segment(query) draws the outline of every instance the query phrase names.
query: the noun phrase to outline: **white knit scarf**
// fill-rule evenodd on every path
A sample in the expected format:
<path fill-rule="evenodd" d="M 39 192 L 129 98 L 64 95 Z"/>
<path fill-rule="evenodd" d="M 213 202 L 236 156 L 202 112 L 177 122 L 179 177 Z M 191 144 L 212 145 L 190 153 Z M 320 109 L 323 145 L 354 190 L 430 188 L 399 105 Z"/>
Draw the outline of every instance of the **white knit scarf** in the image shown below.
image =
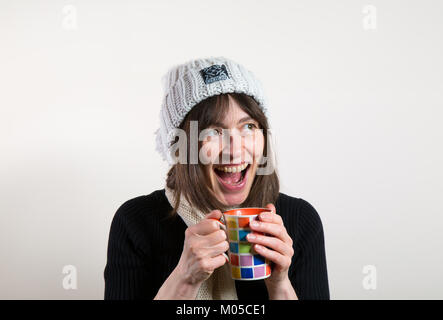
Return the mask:
<path fill-rule="evenodd" d="M 229 263 L 225 263 L 224 265 L 214 270 L 210 277 L 202 283 L 197 293 L 196 300 L 238 300 L 235 284 L 235 280 L 232 279 L 230 270 Z M 178 213 L 188 227 L 197 223 L 198 223 L 205 218 L 205 214 L 196 208 L 192 207 L 182 194 L 181 196 L 179 206 L 177 210 Z M 174 207 L 175 199 L 173 191 L 165 184 L 165 193 L 168 200 L 172 207 Z"/>

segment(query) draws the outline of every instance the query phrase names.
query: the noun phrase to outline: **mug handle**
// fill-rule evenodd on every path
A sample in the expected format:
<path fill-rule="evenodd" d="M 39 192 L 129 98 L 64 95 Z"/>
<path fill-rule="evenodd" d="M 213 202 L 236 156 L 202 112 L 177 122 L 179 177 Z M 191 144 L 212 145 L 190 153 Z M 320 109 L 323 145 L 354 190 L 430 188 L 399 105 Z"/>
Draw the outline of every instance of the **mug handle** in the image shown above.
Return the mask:
<path fill-rule="evenodd" d="M 210 218 L 209 219 L 217 221 L 219 223 L 220 229 L 224 230 L 225 232 L 227 237 L 228 237 L 227 230 L 225 223 L 220 220 L 222 219 Z M 225 253 L 222 253 L 223 255 L 226 259 L 229 264 L 230 261 L 229 256 Z M 223 216 L 222 217 L 223 219 Z"/>

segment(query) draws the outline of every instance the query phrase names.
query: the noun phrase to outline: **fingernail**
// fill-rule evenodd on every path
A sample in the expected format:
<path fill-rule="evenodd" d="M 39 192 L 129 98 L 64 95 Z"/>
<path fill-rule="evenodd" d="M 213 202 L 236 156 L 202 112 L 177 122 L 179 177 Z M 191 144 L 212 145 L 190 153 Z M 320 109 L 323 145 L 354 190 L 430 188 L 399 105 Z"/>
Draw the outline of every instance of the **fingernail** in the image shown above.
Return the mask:
<path fill-rule="evenodd" d="M 247 235 L 248 239 L 251 239 L 252 240 L 256 238 L 256 236 L 255 235 L 250 233 L 250 234 Z"/>
<path fill-rule="evenodd" d="M 256 221 L 252 221 L 250 224 L 251 226 L 256 227 L 260 224 Z"/>

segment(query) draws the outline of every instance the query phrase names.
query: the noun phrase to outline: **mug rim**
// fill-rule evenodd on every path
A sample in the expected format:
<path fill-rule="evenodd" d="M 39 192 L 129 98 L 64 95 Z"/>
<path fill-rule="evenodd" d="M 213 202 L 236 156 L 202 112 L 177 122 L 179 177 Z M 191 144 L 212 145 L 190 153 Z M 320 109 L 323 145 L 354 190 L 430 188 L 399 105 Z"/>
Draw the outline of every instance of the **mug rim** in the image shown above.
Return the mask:
<path fill-rule="evenodd" d="M 232 216 L 251 216 L 258 215 L 262 212 L 257 213 L 246 213 L 236 214 L 230 213 L 231 211 L 242 210 L 256 209 L 260 209 L 264 211 L 271 212 L 272 210 L 268 208 L 260 207 L 249 207 L 241 208 L 242 207 L 238 208 L 231 209 L 222 213 L 223 215 Z"/>

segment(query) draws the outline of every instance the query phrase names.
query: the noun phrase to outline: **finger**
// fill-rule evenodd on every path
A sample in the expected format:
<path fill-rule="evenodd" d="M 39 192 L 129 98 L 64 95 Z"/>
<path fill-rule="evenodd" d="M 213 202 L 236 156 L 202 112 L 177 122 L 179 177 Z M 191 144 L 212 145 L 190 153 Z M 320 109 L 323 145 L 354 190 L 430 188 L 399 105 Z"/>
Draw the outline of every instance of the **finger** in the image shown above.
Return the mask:
<path fill-rule="evenodd" d="M 204 236 L 201 236 L 199 240 L 203 247 L 210 247 L 218 244 L 222 242 L 227 240 L 227 236 L 225 231 L 220 229 L 217 230 Z"/>
<path fill-rule="evenodd" d="M 274 205 L 271 203 L 270 203 L 265 206 L 265 207 L 271 210 L 273 212 L 271 213 L 276 213 L 276 209 Z"/>
<path fill-rule="evenodd" d="M 283 221 L 280 215 L 270 212 L 264 212 L 259 215 L 259 218 L 261 221 L 273 223 L 283 225 Z"/>
<path fill-rule="evenodd" d="M 284 270 L 289 269 L 290 266 L 292 261 L 290 257 L 288 256 L 283 255 L 276 251 L 267 248 L 261 245 L 255 244 L 254 246 L 254 250 L 260 255 L 268 259 L 273 262 L 277 265 L 282 269 Z"/>
<path fill-rule="evenodd" d="M 226 229 L 225 225 L 221 222 L 221 217 L 222 219 L 223 215 L 221 211 L 217 209 L 216 209 L 212 211 L 205 216 L 205 220 L 215 221 L 218 225 L 218 227 L 222 229 Z"/>
<path fill-rule="evenodd" d="M 290 243 L 292 247 L 292 240 L 290 236 L 288 234 L 285 227 L 281 224 L 271 223 L 259 221 L 254 221 L 250 223 L 250 226 L 252 230 L 274 236 L 280 239 L 285 242 Z"/>
<path fill-rule="evenodd" d="M 269 247 L 271 249 L 278 252 L 283 255 L 291 257 L 293 256 L 294 252 L 293 248 L 289 244 L 284 242 L 280 239 L 275 237 L 269 237 L 267 236 L 250 233 L 247 236 L 247 240 L 252 243 L 259 244 L 263 246 Z"/>
<path fill-rule="evenodd" d="M 191 226 L 190 229 L 191 232 L 197 235 L 204 236 L 212 233 L 216 231 L 220 230 L 220 224 L 216 220 L 210 219 L 203 219 L 203 220 L 196 224 Z"/>
<path fill-rule="evenodd" d="M 216 209 L 214 210 L 209 213 L 205 215 L 205 219 L 214 219 L 219 220 L 222 216 L 222 212 L 220 210 Z"/>
<path fill-rule="evenodd" d="M 206 248 L 207 252 L 207 255 L 210 257 L 214 257 L 221 254 L 225 253 L 229 248 L 229 244 L 227 241 L 223 241 L 213 246 Z"/>
<path fill-rule="evenodd" d="M 212 270 L 214 270 L 224 265 L 227 261 L 223 254 L 220 254 L 216 256 L 212 258 L 211 257 L 209 264 Z"/>

